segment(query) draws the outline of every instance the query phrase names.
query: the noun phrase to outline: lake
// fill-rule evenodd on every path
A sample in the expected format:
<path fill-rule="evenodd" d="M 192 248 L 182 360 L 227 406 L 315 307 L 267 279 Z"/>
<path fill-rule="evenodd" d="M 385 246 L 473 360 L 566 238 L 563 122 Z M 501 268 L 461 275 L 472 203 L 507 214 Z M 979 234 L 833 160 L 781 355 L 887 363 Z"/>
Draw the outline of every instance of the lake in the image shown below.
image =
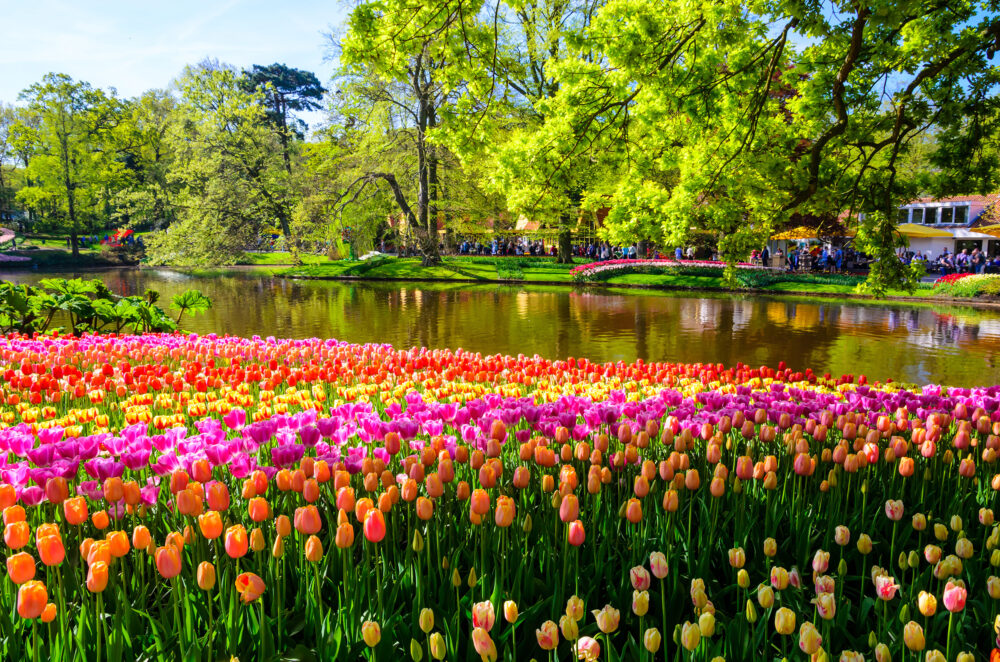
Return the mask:
<path fill-rule="evenodd" d="M 305 281 L 276 278 L 258 270 L 236 270 L 206 277 L 165 269 L 114 269 L 73 274 L 24 271 L 0 272 L 7 281 L 34 283 L 46 276 L 100 278 L 117 294 L 141 295 L 147 287 L 160 291 L 164 307 L 173 294 L 196 287 L 214 301 L 208 314 L 183 320 L 182 326 L 191 332 L 286 337 L 330 337 L 359 343 L 376 342 L 402 347 L 462 348 L 473 352 L 538 355 L 550 358 L 585 357 L 595 361 L 651 361 L 765 364 L 774 367 L 781 360 L 796 371 L 810 367 L 816 372 L 865 374 L 871 379 L 970 386 L 1000 383 L 1000 311 L 948 306 L 870 304 L 858 301 L 616 289 L 419 283 Z"/>

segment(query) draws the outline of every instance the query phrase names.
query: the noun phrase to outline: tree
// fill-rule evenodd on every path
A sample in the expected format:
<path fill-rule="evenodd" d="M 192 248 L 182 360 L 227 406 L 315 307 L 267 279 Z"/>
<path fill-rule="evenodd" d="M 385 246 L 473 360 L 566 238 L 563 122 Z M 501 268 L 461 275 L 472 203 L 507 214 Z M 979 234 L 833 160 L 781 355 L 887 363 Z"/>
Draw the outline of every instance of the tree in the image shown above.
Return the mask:
<path fill-rule="evenodd" d="M 12 213 L 15 190 L 12 181 L 12 164 L 15 157 L 14 142 L 12 132 L 12 128 L 16 120 L 16 116 L 13 108 L 5 104 L 0 103 L 0 222 L 6 222 Z"/>
<path fill-rule="evenodd" d="M 294 117 L 293 113 L 319 109 L 321 99 L 326 91 L 312 72 L 291 68 L 286 65 L 276 63 L 268 66 L 253 65 L 252 69 L 244 72 L 244 76 L 241 80 L 247 90 L 260 92 L 264 96 L 268 110 L 267 118 L 276 131 L 281 144 L 284 167 L 289 178 L 293 179 L 292 166 L 289 144 L 293 140 L 303 140 L 306 126 L 301 119 Z M 282 214 L 279 218 L 283 234 L 292 243 L 290 220 L 290 212 Z"/>
<path fill-rule="evenodd" d="M 140 226 L 160 230 L 176 219 L 178 212 L 176 204 L 180 184 L 172 175 L 175 165 L 175 153 L 170 140 L 171 131 L 177 130 L 176 123 L 178 119 L 175 98 L 166 90 L 150 90 L 132 100 L 123 116 L 116 134 L 122 152 L 127 178 L 115 197 L 116 215 L 133 226 Z"/>
<path fill-rule="evenodd" d="M 122 172 L 122 165 L 116 153 L 112 134 L 120 118 L 122 105 L 113 93 L 109 95 L 85 82 L 78 82 L 64 74 L 47 74 L 40 83 L 31 86 L 20 96 L 26 103 L 27 121 L 17 121 L 13 129 L 21 150 L 30 151 L 31 157 L 25 168 L 28 182 L 18 193 L 18 199 L 29 206 L 50 208 L 59 228 L 69 232 L 74 257 L 79 255 L 79 234 L 93 227 L 108 200 L 108 192 Z"/>
<path fill-rule="evenodd" d="M 195 265 L 232 263 L 272 228 L 275 221 L 287 215 L 294 204 L 294 191 L 283 163 L 280 143 L 267 123 L 263 94 L 259 92 L 248 92 L 240 74 L 230 67 L 188 67 L 177 82 L 180 97 L 177 104 L 177 121 L 172 123 L 166 137 L 174 159 L 169 176 L 170 184 L 177 187 L 177 220 L 164 231 L 154 234 L 148 242 L 148 254 L 152 262 Z"/>
<path fill-rule="evenodd" d="M 465 81 L 445 77 L 463 42 L 460 18 L 463 5 L 459 2 L 425 6 L 406 0 L 370 0 L 357 5 L 350 15 L 348 32 L 341 41 L 341 87 L 349 93 L 347 107 L 358 118 L 365 112 L 358 112 L 358 106 L 372 108 L 389 118 L 390 132 L 383 134 L 386 149 L 395 150 L 401 140 L 410 141 L 415 162 L 410 170 L 415 181 L 415 194 L 407 194 L 407 183 L 396 174 L 370 162 L 345 188 L 344 199 L 355 200 L 371 187 L 387 186 L 409 233 L 414 235 L 425 264 L 439 262 L 438 229 L 441 196 L 441 148 L 431 140 L 431 135 L 439 125 L 444 109 L 461 91 Z"/>

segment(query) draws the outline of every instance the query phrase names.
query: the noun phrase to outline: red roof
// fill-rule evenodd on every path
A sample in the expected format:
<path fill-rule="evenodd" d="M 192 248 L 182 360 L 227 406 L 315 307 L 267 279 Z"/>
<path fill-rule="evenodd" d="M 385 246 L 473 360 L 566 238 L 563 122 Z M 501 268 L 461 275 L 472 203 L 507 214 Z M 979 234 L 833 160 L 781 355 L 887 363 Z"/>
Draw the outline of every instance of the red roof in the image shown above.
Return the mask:
<path fill-rule="evenodd" d="M 955 202 L 980 202 L 986 205 L 993 204 L 1000 201 L 1000 194 L 995 193 L 986 195 L 971 195 L 944 197 L 943 198 L 925 197 L 915 199 L 905 204 L 931 203 L 938 202 L 952 203 Z"/>

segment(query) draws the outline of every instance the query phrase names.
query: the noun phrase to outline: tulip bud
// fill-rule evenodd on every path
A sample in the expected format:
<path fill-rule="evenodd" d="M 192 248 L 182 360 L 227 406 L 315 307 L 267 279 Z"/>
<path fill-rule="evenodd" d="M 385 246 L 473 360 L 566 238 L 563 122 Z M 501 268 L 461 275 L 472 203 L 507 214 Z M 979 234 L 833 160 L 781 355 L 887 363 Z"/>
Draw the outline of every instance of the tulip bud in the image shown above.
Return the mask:
<path fill-rule="evenodd" d="M 414 662 L 421 662 L 423 655 L 423 650 L 421 644 L 415 639 L 411 638 L 410 647 L 410 653 L 411 657 Z"/>
<path fill-rule="evenodd" d="M 469 588 L 474 588 L 478 580 L 476 572 L 474 566 L 470 571 L 468 577 L 468 581 L 467 581 Z"/>
<path fill-rule="evenodd" d="M 452 575 L 452 585 L 456 588 L 460 587 L 462 583 L 462 579 L 458 571 L 458 568 L 454 568 Z"/>
<path fill-rule="evenodd" d="M 419 530 L 415 530 L 412 542 L 412 548 L 415 553 L 419 554 L 423 551 L 424 547 L 424 539 L 422 535 Z"/>
<path fill-rule="evenodd" d="M 839 576 L 843 577 L 847 574 L 848 570 L 847 564 L 845 559 L 841 558 L 838 564 L 838 569 L 837 571 Z"/>
<path fill-rule="evenodd" d="M 750 580 L 749 575 L 746 569 L 741 568 L 737 574 L 737 582 L 739 587 L 745 589 L 749 587 Z"/>
<path fill-rule="evenodd" d="M 273 546 L 272 547 L 272 558 L 277 559 L 283 558 L 284 550 L 284 546 L 283 537 L 277 537 Z"/>
<path fill-rule="evenodd" d="M 707 638 L 713 636 L 715 631 L 715 617 L 713 613 L 702 613 L 699 619 L 698 625 L 702 636 Z"/>
<path fill-rule="evenodd" d="M 517 604 L 512 600 L 506 600 L 503 607 L 504 616 L 508 623 L 514 623 L 517 621 L 519 614 Z"/>
<path fill-rule="evenodd" d="M 858 539 L 857 546 L 858 551 L 863 555 L 871 554 L 872 548 L 872 542 L 870 538 L 867 534 L 861 534 Z"/>
<path fill-rule="evenodd" d="M 199 564 L 197 571 L 197 582 L 200 589 L 205 591 L 209 591 L 215 586 L 216 580 L 216 572 L 214 567 L 210 562 L 204 561 Z"/>
<path fill-rule="evenodd" d="M 362 625 L 362 634 L 364 642 L 368 647 L 373 648 L 380 642 L 381 634 L 379 624 L 373 621 L 365 621 Z"/>
<path fill-rule="evenodd" d="M 644 634 L 643 639 L 643 644 L 647 651 L 655 654 L 659 649 L 661 642 L 661 636 L 659 630 L 655 628 L 648 628 Z"/>
<path fill-rule="evenodd" d="M 526 514 L 522 523 L 522 531 L 527 534 L 530 534 L 532 530 L 532 519 L 530 514 Z"/>
<path fill-rule="evenodd" d="M 752 601 L 747 599 L 746 608 L 746 618 L 749 623 L 755 623 L 757 619 L 757 615 L 756 610 Z"/>
<path fill-rule="evenodd" d="M 681 644 L 687 651 L 692 651 L 698 647 L 701 639 L 701 633 L 698 625 L 689 622 L 685 622 L 682 627 L 680 639 Z"/>

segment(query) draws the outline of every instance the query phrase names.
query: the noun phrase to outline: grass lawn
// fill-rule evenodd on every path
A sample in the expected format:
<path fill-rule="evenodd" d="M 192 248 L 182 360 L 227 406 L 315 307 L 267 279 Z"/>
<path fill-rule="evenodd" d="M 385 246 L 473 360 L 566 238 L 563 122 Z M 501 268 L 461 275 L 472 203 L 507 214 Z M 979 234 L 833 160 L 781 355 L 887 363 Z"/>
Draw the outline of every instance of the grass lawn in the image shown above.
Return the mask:
<path fill-rule="evenodd" d="M 262 266 L 285 266 L 293 264 L 293 260 L 291 254 L 287 252 L 252 252 L 247 254 L 237 263 L 241 265 Z M 329 259 L 324 255 L 306 254 L 299 254 L 304 265 L 315 265 L 329 263 Z"/>

